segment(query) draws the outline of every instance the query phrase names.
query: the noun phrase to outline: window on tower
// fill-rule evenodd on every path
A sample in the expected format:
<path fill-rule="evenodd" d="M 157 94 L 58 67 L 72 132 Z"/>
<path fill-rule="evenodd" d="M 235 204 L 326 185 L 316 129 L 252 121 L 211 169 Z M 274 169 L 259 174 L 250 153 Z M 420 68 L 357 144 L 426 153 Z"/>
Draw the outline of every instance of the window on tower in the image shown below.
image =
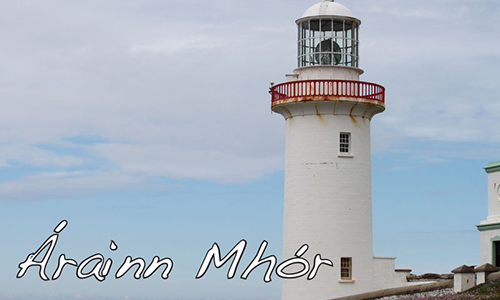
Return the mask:
<path fill-rule="evenodd" d="M 352 258 L 350 257 L 342 257 L 341 260 L 341 280 L 352 280 Z"/>
<path fill-rule="evenodd" d="M 340 133 L 339 148 L 339 152 L 342 154 L 349 154 L 351 150 L 350 147 L 350 133 Z"/>

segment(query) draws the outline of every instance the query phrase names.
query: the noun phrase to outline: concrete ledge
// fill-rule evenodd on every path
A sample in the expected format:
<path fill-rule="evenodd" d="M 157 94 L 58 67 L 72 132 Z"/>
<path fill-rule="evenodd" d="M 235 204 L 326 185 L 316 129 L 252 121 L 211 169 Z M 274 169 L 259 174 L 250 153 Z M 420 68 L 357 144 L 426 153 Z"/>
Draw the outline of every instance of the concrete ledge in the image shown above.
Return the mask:
<path fill-rule="evenodd" d="M 360 300 L 373 299 L 390 296 L 403 295 L 418 293 L 426 292 L 443 289 L 452 288 L 454 287 L 453 280 L 444 280 L 439 282 L 424 284 L 407 286 L 387 289 L 381 290 L 360 294 L 349 296 L 337 298 L 329 299 L 330 300 Z"/>

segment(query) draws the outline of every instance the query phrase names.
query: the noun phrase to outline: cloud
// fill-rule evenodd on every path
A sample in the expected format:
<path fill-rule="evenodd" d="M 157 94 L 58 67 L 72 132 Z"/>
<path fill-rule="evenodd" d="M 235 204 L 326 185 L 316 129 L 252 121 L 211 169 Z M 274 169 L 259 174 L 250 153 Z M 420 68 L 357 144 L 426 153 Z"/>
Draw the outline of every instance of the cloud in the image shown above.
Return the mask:
<path fill-rule="evenodd" d="M 78 172 L 54 172 L 52 173 L 44 172 L 26 176 L 20 179 L 7 181 L 0 183 L 0 193 L 2 201 L 27 201 L 51 199 L 72 198 L 94 191 L 134 188 L 144 188 L 144 182 L 139 178 L 117 172 L 109 171 L 111 172 L 76 171 Z"/>
<path fill-rule="evenodd" d="M 20 1 L 6 4 L 1 14 L 0 35 L 5 45 L 0 51 L 4 71 L 0 77 L 0 97 L 5 100 L 0 115 L 0 164 L 5 172 L 14 166 L 19 173 L 14 177 L 6 177 L 0 187 L 1 196 L 53 190 L 100 190 L 108 186 L 120 188 L 134 182 L 141 184 L 151 178 L 190 178 L 222 182 L 247 182 L 264 177 L 283 168 L 285 124 L 279 115 L 270 116 L 268 86 L 270 80 L 278 81 L 295 67 L 295 30 L 293 21 L 305 10 L 301 2 L 237 3 L 225 1 L 198 1 L 194 3 L 148 1 L 123 3 L 118 1 L 75 3 L 56 1 L 37 2 Z M 421 1 L 415 4 L 390 1 L 373 2 L 361 1 L 349 7 L 362 19 L 362 66 L 366 72 L 362 80 L 378 82 L 387 87 L 387 112 L 374 118 L 374 150 L 406 152 L 410 148 L 392 147 L 403 142 L 412 149 L 423 141 L 481 144 L 488 148 L 500 144 L 500 133 L 486 128 L 494 128 L 500 107 L 495 98 L 498 93 L 498 41 L 491 38 L 498 29 L 480 30 L 475 25 L 499 15 L 498 8 L 488 9 L 488 2 L 477 5 L 462 0 L 451 8 L 448 2 Z M 472 152 L 472 146 L 461 147 L 459 156 Z M 427 159 L 441 161 L 441 157 L 433 158 L 434 153 L 426 153 Z M 86 137 L 93 137 L 93 143 L 85 142 Z M 288 10 L 280 10 L 286 3 Z"/>
<path fill-rule="evenodd" d="M 363 22 L 362 33 L 363 42 L 362 67 L 366 72 L 363 80 L 374 81 L 386 86 L 386 111 L 373 119 L 374 150 L 378 153 L 388 152 L 413 153 L 425 162 L 439 162 L 460 157 L 484 159 L 495 155 L 493 149 L 500 146 L 500 136 L 495 124 L 499 117 L 500 109 L 494 95 L 500 92 L 498 69 L 500 54 L 498 42 L 490 38 L 491 34 L 499 33 L 500 27 L 492 26 L 490 31 L 478 30 L 477 25 L 485 20 L 495 20 L 500 14 L 499 6 L 490 1 L 474 2 L 454 1 L 452 6 L 449 1 L 427 1 L 398 3 L 394 1 L 383 1 L 375 3 L 366 3 L 365 9 L 361 3 L 358 9 L 366 17 L 371 13 L 384 20 L 376 22 L 372 19 Z M 396 28 L 388 24 L 397 24 Z"/>
<path fill-rule="evenodd" d="M 253 155 L 244 149 L 240 151 L 226 151 L 218 147 L 213 148 L 185 147 L 173 144 L 150 145 L 146 144 L 137 145 L 123 144 L 107 144 L 94 147 L 94 151 L 100 156 L 111 162 L 127 173 L 140 174 L 146 174 L 154 176 L 163 176 L 173 178 L 191 178 L 227 182 L 246 182 L 260 178 L 271 170 L 279 170 L 282 166 L 282 161 L 278 155 L 272 157 Z"/>
<path fill-rule="evenodd" d="M 0 146 L 0 166 L 5 167 L 10 167 L 22 164 L 27 165 L 44 167 L 48 166 L 69 167 L 81 165 L 83 163 L 83 159 L 79 157 L 71 155 L 59 155 L 48 150 L 37 147 L 33 145 L 18 143 L 7 143 Z"/>

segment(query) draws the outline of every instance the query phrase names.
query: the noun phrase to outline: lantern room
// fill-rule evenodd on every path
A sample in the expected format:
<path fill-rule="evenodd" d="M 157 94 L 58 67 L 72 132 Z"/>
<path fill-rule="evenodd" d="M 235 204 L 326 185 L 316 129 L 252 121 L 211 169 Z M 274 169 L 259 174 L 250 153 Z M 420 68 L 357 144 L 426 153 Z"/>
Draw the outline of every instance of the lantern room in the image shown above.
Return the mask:
<path fill-rule="evenodd" d="M 344 6 L 331 0 L 324 0 L 308 8 L 300 19 L 296 21 L 298 28 L 298 67 L 319 66 L 342 66 L 358 68 L 359 60 L 358 40 L 361 21 L 354 17 L 351 11 Z"/>

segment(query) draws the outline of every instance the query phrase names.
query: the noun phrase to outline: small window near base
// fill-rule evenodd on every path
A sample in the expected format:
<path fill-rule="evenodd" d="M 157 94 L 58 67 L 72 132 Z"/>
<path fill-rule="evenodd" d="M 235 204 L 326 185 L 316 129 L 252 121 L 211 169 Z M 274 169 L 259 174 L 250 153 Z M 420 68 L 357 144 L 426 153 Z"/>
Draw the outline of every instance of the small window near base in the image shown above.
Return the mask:
<path fill-rule="evenodd" d="M 351 150 L 350 147 L 350 142 L 351 138 L 350 137 L 350 133 L 340 133 L 339 148 L 340 155 L 341 154 L 349 154 Z"/>
<path fill-rule="evenodd" d="M 350 257 L 342 257 L 341 260 L 341 280 L 352 280 L 352 258 Z"/>

